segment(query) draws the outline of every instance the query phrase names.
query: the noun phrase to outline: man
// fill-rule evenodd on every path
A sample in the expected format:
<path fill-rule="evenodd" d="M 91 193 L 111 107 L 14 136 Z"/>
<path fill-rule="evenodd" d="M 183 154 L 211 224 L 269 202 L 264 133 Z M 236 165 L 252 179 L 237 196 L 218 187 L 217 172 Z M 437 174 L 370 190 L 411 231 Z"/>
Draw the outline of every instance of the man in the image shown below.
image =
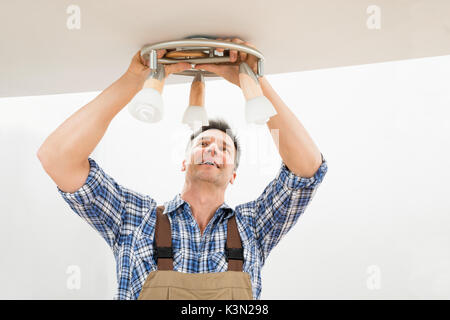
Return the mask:
<path fill-rule="evenodd" d="M 223 201 L 227 185 L 234 182 L 240 155 L 239 143 L 228 125 L 223 121 L 211 120 L 209 126 L 202 127 L 191 135 L 181 170 L 186 173 L 184 188 L 172 200 L 159 207 L 152 198 L 123 187 L 101 169 L 97 163 L 89 156 L 100 140 L 114 116 L 123 108 L 142 87 L 150 69 L 142 63 L 139 51 L 134 57 L 126 73 L 97 97 L 70 117 L 47 138 L 37 154 L 45 170 L 56 183 L 59 192 L 72 209 L 100 233 L 113 250 L 117 263 L 118 291 L 114 299 L 153 299 L 188 298 L 211 299 L 259 299 L 261 292 L 261 270 L 271 250 L 292 227 L 311 200 L 327 171 L 327 163 L 300 122 L 275 92 L 264 76 L 259 79 L 264 95 L 270 100 L 277 112 L 267 123 L 269 130 L 278 130 L 278 150 L 283 161 L 279 172 L 257 199 L 231 208 Z M 195 67 L 214 72 L 239 87 L 238 65 L 206 65 Z M 231 50 L 231 60 L 245 62 L 256 72 L 256 58 Z M 187 62 L 165 66 L 165 75 L 191 68 Z M 158 59 L 165 55 L 165 50 L 159 50 Z M 232 42 L 252 45 L 238 39 Z M 163 292 L 156 284 L 163 281 Z"/>

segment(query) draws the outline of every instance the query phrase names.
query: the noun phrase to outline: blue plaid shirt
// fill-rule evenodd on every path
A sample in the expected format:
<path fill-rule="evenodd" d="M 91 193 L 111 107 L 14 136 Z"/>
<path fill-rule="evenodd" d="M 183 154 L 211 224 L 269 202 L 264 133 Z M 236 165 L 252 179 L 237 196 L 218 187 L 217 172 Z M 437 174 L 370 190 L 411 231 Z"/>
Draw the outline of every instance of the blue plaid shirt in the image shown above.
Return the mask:
<path fill-rule="evenodd" d="M 172 244 L 174 252 L 173 266 L 175 271 L 187 273 L 203 273 L 227 271 L 228 264 L 225 259 L 225 246 L 227 231 L 227 220 L 235 214 L 244 252 L 244 260 L 243 271 L 250 274 L 254 299 L 260 299 L 261 289 L 261 270 L 270 252 L 285 234 L 292 228 L 311 200 L 327 171 L 327 164 L 322 155 L 322 163 L 312 178 L 300 177 L 291 172 L 283 162 L 280 170 L 275 179 L 271 181 L 257 199 L 237 206 L 234 210 L 224 202 L 217 210 L 202 234 L 194 218 L 189 204 L 182 199 L 179 192 L 172 200 L 164 203 L 164 214 L 168 214 L 172 231 Z M 112 249 L 116 260 L 118 289 L 113 299 L 137 299 L 148 274 L 157 269 L 153 247 L 157 203 L 150 196 L 138 193 L 118 184 L 115 180 L 103 171 L 93 159 L 89 157 L 90 171 L 85 183 L 80 189 L 73 193 L 68 193 L 56 188 L 75 213 L 85 220 L 98 231 Z"/>

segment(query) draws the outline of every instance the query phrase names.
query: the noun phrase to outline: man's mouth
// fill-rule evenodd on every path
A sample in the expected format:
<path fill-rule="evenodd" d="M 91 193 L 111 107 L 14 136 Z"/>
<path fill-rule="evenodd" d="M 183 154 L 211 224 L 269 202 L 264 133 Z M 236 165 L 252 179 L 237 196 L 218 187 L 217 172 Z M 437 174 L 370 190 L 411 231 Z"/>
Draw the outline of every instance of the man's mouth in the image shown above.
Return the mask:
<path fill-rule="evenodd" d="M 217 168 L 219 168 L 219 167 L 216 163 L 209 161 L 205 161 L 199 164 L 200 165 L 206 165 L 213 166 Z"/>

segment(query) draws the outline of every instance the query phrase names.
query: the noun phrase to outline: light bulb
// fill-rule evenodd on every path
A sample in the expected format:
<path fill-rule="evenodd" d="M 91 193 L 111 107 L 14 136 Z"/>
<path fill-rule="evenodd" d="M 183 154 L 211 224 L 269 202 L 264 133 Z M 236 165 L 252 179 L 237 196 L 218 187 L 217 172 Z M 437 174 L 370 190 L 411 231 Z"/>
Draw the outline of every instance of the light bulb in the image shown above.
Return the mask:
<path fill-rule="evenodd" d="M 164 112 L 164 107 L 163 100 L 161 95 L 165 78 L 165 69 L 162 64 L 158 64 L 157 69 L 151 71 L 149 77 L 145 82 L 142 90 L 139 91 L 133 98 L 129 105 L 128 109 L 132 116 L 137 119 L 149 123 L 154 123 L 159 121 L 163 118 Z"/>
<path fill-rule="evenodd" d="M 205 107 L 201 106 L 188 106 L 188 107 L 185 111 L 182 119 L 182 123 L 187 124 L 188 124 L 193 131 L 194 131 L 200 127 L 209 125 L 209 123 L 207 113 Z"/>
<path fill-rule="evenodd" d="M 245 116 L 247 123 L 264 124 L 273 116 L 277 114 L 275 109 L 270 101 L 264 96 L 258 96 L 251 99 L 247 100 L 245 108 Z"/>
<path fill-rule="evenodd" d="M 189 125 L 193 132 L 199 128 L 199 127 L 209 125 L 207 113 L 204 105 L 205 89 L 205 85 L 203 76 L 201 72 L 197 72 L 196 76 L 195 76 L 191 85 L 190 95 L 189 100 L 189 105 L 183 114 L 182 123 Z"/>
<path fill-rule="evenodd" d="M 273 116 L 278 114 L 272 104 L 264 95 L 258 80 L 253 70 L 249 67 L 247 63 L 244 62 L 240 64 L 239 73 L 240 86 L 246 99 L 245 116 L 247 123 L 254 123 L 260 125 L 264 124 Z"/>
<path fill-rule="evenodd" d="M 164 110 L 164 106 L 162 98 L 160 92 L 153 88 L 144 88 L 138 92 L 131 102 L 128 109 L 132 116 L 137 119 L 149 123 L 154 123 L 159 121 L 163 118 Z"/>

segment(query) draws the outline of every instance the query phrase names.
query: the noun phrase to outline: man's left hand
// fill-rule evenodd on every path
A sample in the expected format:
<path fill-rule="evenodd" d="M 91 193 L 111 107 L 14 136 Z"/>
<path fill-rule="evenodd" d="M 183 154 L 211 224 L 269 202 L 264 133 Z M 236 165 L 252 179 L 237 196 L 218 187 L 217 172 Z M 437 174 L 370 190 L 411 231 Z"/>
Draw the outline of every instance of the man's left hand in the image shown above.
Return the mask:
<path fill-rule="evenodd" d="M 258 58 L 250 54 L 243 52 L 239 52 L 239 56 L 237 50 L 230 50 L 230 59 L 232 64 L 216 64 L 212 63 L 208 64 L 199 64 L 195 65 L 195 69 L 200 69 L 212 72 L 222 77 L 228 81 L 239 87 L 240 87 L 239 74 L 239 66 L 241 62 L 246 62 L 255 73 L 257 73 L 257 64 Z M 218 38 L 215 40 L 222 40 L 239 44 L 242 44 L 250 47 L 256 49 L 254 45 L 237 38 L 232 39 L 224 39 Z M 217 52 L 223 52 L 225 48 L 216 48 Z"/>

